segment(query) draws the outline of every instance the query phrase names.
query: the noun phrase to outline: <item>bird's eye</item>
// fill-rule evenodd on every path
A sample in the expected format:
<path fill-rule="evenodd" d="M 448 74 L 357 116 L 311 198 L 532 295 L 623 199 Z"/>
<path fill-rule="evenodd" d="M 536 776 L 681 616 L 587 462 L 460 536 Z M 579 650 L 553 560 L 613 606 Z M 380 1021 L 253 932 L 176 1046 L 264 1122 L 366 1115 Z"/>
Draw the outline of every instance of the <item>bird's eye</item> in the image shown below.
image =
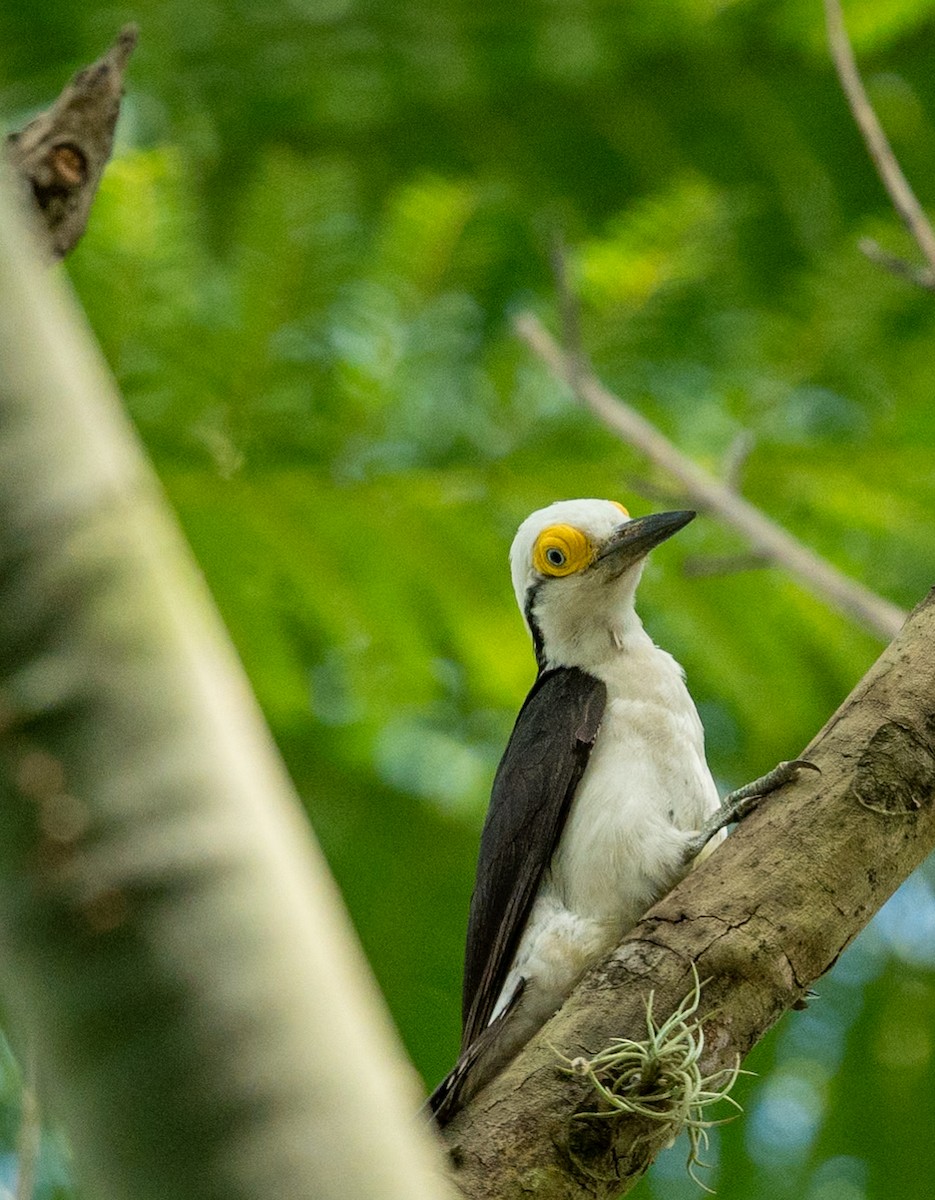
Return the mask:
<path fill-rule="evenodd" d="M 569 525 L 555 525 L 544 530 L 538 537 L 533 550 L 533 565 L 539 573 L 546 576 L 559 577 L 567 576 L 584 568 L 593 560 L 594 550 L 589 538 L 581 530 Z"/>

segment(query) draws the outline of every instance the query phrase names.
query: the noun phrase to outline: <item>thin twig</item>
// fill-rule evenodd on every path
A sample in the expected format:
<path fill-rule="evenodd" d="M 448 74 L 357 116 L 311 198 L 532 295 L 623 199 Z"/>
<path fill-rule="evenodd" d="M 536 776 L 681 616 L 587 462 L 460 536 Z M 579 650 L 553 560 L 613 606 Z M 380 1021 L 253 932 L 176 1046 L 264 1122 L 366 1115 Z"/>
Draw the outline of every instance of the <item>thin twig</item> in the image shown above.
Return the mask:
<path fill-rule="evenodd" d="M 852 47 L 848 37 L 839 0 L 824 0 L 830 52 L 849 106 L 882 181 L 894 205 L 931 269 L 935 272 L 935 232 L 904 175 L 868 98 L 857 67 Z"/>
<path fill-rule="evenodd" d="M 722 474 L 725 484 L 733 491 L 739 491 L 742 472 L 756 444 L 755 435 L 749 430 L 742 430 L 733 440 L 729 446 L 722 465 Z"/>
<path fill-rule="evenodd" d="M 585 354 L 581 335 L 580 308 L 578 297 L 568 280 L 566 243 L 560 230 L 554 230 L 550 247 L 550 261 L 557 294 L 563 344 L 573 371 L 572 389 L 576 390 L 577 380 L 581 374 L 587 370 L 589 365 Z"/>
<path fill-rule="evenodd" d="M 935 271 L 929 268 L 917 266 L 898 256 L 894 255 L 882 247 L 873 239 L 865 237 L 858 240 L 858 249 L 871 261 L 898 277 L 930 291 L 935 291 Z"/>
<path fill-rule="evenodd" d="M 751 551 L 786 569 L 798 582 L 881 638 L 891 640 L 901 628 L 906 614 L 898 607 L 842 573 L 745 500 L 680 452 L 652 423 L 610 391 L 589 371 L 579 372 L 536 316 L 527 310 L 515 319 L 516 332 L 557 377 L 572 389 L 579 400 L 609 428 L 679 482 L 692 503 L 714 515 L 747 538 Z"/>

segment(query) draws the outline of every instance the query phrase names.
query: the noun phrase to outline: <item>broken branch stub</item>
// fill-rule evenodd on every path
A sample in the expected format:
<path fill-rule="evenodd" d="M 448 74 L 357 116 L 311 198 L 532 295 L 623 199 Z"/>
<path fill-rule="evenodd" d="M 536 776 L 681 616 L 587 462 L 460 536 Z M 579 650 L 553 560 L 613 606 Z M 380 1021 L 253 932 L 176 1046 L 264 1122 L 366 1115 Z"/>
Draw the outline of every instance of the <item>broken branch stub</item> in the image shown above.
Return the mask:
<path fill-rule="evenodd" d="M 99 60 L 78 72 L 66 86 L 53 105 L 7 139 L 7 153 L 11 164 L 30 191 L 47 235 L 46 242 L 53 256 L 60 259 L 72 250 L 84 232 L 95 193 L 112 150 L 113 138 L 123 92 L 124 72 L 139 35 L 136 25 L 126 25 L 109 51 Z"/>

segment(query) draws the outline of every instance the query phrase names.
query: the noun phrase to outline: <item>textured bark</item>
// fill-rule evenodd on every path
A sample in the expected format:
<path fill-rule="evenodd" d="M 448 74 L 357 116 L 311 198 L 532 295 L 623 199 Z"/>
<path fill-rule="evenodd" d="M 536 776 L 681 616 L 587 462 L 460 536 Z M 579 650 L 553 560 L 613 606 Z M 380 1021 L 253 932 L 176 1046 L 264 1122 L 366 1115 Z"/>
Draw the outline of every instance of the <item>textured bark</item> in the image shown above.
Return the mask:
<path fill-rule="evenodd" d="M 616 1197 L 631 1188 L 673 1133 L 631 1118 L 595 1121 L 572 1119 L 575 1113 L 597 1107 L 586 1082 L 560 1071 L 556 1055 L 592 1055 L 615 1037 L 645 1037 L 645 1001 L 650 987 L 655 990 L 655 1013 L 663 1019 L 691 989 L 691 961 L 705 984 L 701 1011 L 714 1013 L 705 1024 L 704 1074 L 733 1066 L 832 964 L 888 897 L 935 846 L 935 592 L 914 611 L 897 638 L 802 754 L 822 770 L 802 772 L 796 781 L 770 796 L 716 851 L 651 911 L 618 950 L 588 975 L 562 1009 L 500 1077 L 484 1091 L 444 1130 L 458 1184 L 472 1200 L 511 1200 L 533 1192 L 544 1200 Z"/>
<path fill-rule="evenodd" d="M 110 155 L 122 94 L 125 68 L 138 38 L 136 26 L 126 25 L 109 51 L 99 60 L 77 73 L 52 106 L 33 120 L 23 130 L 9 135 L 6 149 L 11 163 L 30 190 L 45 233 L 46 242 L 53 256 L 60 259 L 72 250 L 84 232 L 95 193 Z"/>

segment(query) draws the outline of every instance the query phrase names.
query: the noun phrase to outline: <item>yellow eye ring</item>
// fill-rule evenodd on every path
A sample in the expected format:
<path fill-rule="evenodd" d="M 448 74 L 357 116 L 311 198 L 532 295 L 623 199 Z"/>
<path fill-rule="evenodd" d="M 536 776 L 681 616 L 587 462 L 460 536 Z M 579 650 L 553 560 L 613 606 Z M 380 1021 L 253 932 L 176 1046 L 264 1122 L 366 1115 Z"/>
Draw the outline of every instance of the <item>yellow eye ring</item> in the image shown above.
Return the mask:
<path fill-rule="evenodd" d="M 567 524 L 550 526 L 537 537 L 533 553 L 533 565 L 540 574 L 552 577 L 562 577 L 575 573 L 590 564 L 594 556 L 594 550 L 588 537 L 580 530 Z"/>

